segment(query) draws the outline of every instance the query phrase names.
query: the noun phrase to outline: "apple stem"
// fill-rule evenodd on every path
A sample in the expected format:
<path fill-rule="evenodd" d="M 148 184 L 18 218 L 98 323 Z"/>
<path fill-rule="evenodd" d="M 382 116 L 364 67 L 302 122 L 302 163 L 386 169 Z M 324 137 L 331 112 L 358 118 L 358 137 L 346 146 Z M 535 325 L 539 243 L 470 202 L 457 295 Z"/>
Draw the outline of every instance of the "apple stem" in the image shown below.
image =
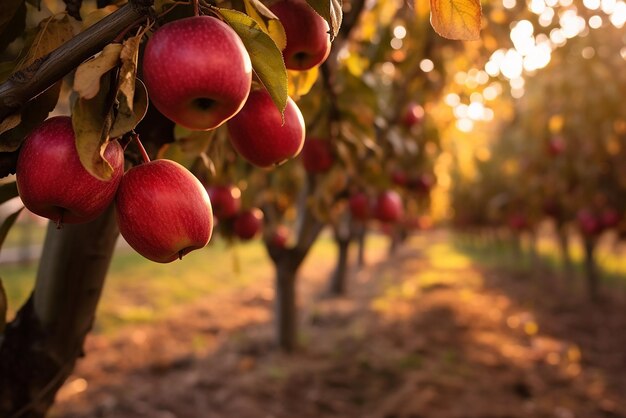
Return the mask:
<path fill-rule="evenodd" d="M 58 230 L 62 229 L 63 225 L 63 219 L 64 211 L 62 208 L 60 211 L 60 215 L 56 222 L 56 229 Z"/>
<path fill-rule="evenodd" d="M 143 163 L 149 163 L 150 159 L 140 139 L 138 134 L 134 134 L 134 138 L 140 151 L 143 161 Z"/>
<path fill-rule="evenodd" d="M 182 250 L 180 252 L 179 250 L 178 256 L 179 260 L 182 260 L 184 254 Z"/>
<path fill-rule="evenodd" d="M 199 0 L 192 0 L 194 13 L 194 16 L 199 16 Z"/>

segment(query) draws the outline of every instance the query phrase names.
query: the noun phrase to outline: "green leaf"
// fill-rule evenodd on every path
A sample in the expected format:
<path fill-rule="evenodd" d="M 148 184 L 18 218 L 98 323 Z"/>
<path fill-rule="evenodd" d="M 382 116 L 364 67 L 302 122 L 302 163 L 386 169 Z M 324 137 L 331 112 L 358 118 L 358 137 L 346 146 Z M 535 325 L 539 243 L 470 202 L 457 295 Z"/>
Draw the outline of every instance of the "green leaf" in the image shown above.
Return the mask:
<path fill-rule="evenodd" d="M 4 332 L 6 325 L 6 318 L 8 307 L 8 303 L 6 294 L 1 278 L 0 281 L 0 335 Z"/>
<path fill-rule="evenodd" d="M 450 39 L 471 41 L 480 39 L 481 18 L 482 14 L 480 0 L 431 0 L 431 24 L 436 32 L 441 36 Z"/>
<path fill-rule="evenodd" d="M 0 250 L 11 228 L 17 219 L 19 215 L 24 208 L 25 207 L 21 207 L 20 209 L 10 215 L 4 220 L 0 226 Z"/>
<path fill-rule="evenodd" d="M 80 160 L 86 170 L 96 177 L 103 180 L 108 180 L 112 177 L 113 169 L 110 164 L 103 156 L 104 152 L 109 141 L 109 134 L 112 123 L 112 110 L 108 103 L 107 97 L 109 92 L 111 73 L 107 73 L 101 80 L 101 85 L 98 94 L 92 99 L 86 99 L 78 98 L 74 105 L 72 113 L 72 122 L 76 139 L 76 144 Z"/>
<path fill-rule="evenodd" d="M 0 205 L 18 196 L 17 182 L 13 182 L 0 185 Z"/>
<path fill-rule="evenodd" d="M 120 44 L 113 43 L 105 46 L 101 54 L 84 62 L 76 69 L 73 88 L 81 98 L 87 99 L 91 99 L 95 97 L 99 90 L 101 77 L 112 69 L 116 67 L 119 61 L 123 46 Z"/>
<path fill-rule="evenodd" d="M 273 101 L 282 113 L 286 107 L 288 95 L 288 79 L 286 69 L 281 51 L 269 35 L 266 34 L 259 26 L 257 22 L 246 14 L 233 10 L 219 8 L 219 12 L 225 20 L 241 38 L 250 56 L 254 71 L 268 91 Z"/>
<path fill-rule="evenodd" d="M 338 35 L 343 16 L 342 7 L 342 0 L 307 0 L 308 4 L 321 16 L 328 22 L 330 29 L 331 41 Z"/>

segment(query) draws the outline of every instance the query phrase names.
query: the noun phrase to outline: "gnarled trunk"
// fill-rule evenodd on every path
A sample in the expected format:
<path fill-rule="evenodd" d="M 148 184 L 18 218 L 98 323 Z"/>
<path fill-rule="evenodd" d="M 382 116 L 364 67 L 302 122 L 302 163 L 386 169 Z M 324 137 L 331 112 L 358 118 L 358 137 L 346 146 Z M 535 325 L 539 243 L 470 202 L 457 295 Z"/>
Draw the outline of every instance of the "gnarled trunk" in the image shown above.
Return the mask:
<path fill-rule="evenodd" d="M 297 332 L 298 327 L 296 291 L 295 287 L 296 281 L 296 276 L 299 265 L 295 265 L 288 259 L 284 258 L 283 260 L 275 265 L 276 270 L 275 303 L 275 317 L 276 337 L 277 345 L 283 350 L 287 352 L 292 352 L 297 346 L 297 341 L 298 337 Z"/>
<path fill-rule="evenodd" d="M 348 262 L 349 245 L 350 239 L 336 237 L 335 241 L 337 245 L 338 253 L 337 264 L 335 269 L 332 274 L 329 287 L 329 292 L 331 295 L 338 296 L 345 295 L 347 284 Z"/>
<path fill-rule="evenodd" d="M 599 294 L 599 280 L 597 267 L 595 261 L 595 254 L 596 239 L 589 237 L 584 237 L 584 246 L 585 258 L 584 262 L 585 266 L 585 273 L 587 286 L 588 296 L 592 301 L 597 301 Z"/>
<path fill-rule="evenodd" d="M 53 223 L 49 224 L 34 290 L 29 299 L 20 310 L 15 320 L 8 324 L 0 348 L 0 416 L 8 418 L 43 418 L 51 405 L 58 390 L 73 370 L 76 360 L 82 353 L 84 340 L 93 323 L 96 309 L 118 235 L 113 204 L 99 218 L 89 223 L 77 225 L 66 225 L 58 231 Z"/>

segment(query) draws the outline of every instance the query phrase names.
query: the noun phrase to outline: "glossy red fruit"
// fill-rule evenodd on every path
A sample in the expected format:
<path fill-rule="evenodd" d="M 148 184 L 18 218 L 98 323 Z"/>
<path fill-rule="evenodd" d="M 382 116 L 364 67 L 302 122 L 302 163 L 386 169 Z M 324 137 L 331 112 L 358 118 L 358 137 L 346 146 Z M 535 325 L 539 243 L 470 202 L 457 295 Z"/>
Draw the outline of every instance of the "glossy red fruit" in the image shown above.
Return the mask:
<path fill-rule="evenodd" d="M 407 107 L 402 119 L 402 123 L 407 127 L 410 128 L 421 123 L 424 117 L 425 112 L 423 107 L 421 105 L 414 103 L 410 103 Z"/>
<path fill-rule="evenodd" d="M 352 195 L 349 200 L 349 206 L 352 217 L 357 220 L 362 221 L 367 221 L 371 216 L 371 203 L 370 199 L 364 192 L 359 192 Z"/>
<path fill-rule="evenodd" d="M 522 213 L 514 213 L 509 216 L 508 220 L 508 224 L 511 229 L 517 231 L 521 231 L 528 228 L 529 224 L 526 215 Z"/>
<path fill-rule="evenodd" d="M 237 113 L 243 106 L 250 90 L 252 69 L 250 58 L 240 38 L 230 27 L 217 18 L 206 16 L 198 16 L 178 20 L 168 23 L 157 30 L 147 44 L 143 59 L 143 79 L 149 94 L 150 101 L 167 117 L 184 127 L 195 130 L 206 130 L 216 128 Z"/>
<path fill-rule="evenodd" d="M 619 225 L 621 221 L 621 216 L 619 212 L 615 209 L 611 207 L 608 207 L 603 210 L 601 214 L 600 220 L 602 227 L 608 229 L 613 228 Z"/>
<path fill-rule="evenodd" d="M 298 155 L 303 147 L 305 135 L 305 129 L 303 117 L 293 100 L 289 98 L 284 114 L 284 125 L 280 112 L 265 89 L 259 89 L 251 92 L 245 105 L 241 111 L 227 123 L 232 145 L 241 156 L 252 164 L 261 167 L 267 167 L 280 164 Z"/>
<path fill-rule="evenodd" d="M 409 180 L 409 184 L 410 188 L 414 190 L 417 194 L 425 195 L 429 194 L 436 182 L 435 177 L 431 174 L 427 173 L 423 173 Z"/>
<path fill-rule="evenodd" d="M 87 222 L 94 219 L 104 211 L 112 202 L 123 174 L 124 157 L 122 148 L 117 141 L 110 141 L 104 153 L 104 157 L 113 168 L 112 178 L 108 181 L 101 180 L 91 175 L 82 165 L 76 148 L 74 131 L 70 117 L 58 116 L 45 121 L 31 132 L 25 140 L 18 157 L 16 172 L 18 192 L 24 204 L 30 211 L 60 224 L 65 223 L 71 224 Z"/>
<path fill-rule="evenodd" d="M 282 0 L 272 5 L 270 9 L 280 20 L 285 30 L 287 42 L 283 54 L 286 67 L 293 70 L 307 70 L 321 64 L 329 55 L 331 46 L 329 33 L 329 27 L 326 21 L 311 8 L 304 0 Z"/>
<path fill-rule="evenodd" d="M 280 248 L 285 248 L 287 244 L 289 236 L 289 229 L 283 225 L 279 225 L 276 229 L 271 236 L 269 241 L 270 245 Z"/>
<path fill-rule="evenodd" d="M 320 173 L 327 172 L 332 166 L 334 162 L 334 158 L 331 146 L 327 140 L 311 137 L 310 137 L 305 140 L 301 155 L 303 165 L 306 171 L 310 173 Z"/>
<path fill-rule="evenodd" d="M 255 237 L 261 230 L 263 218 L 262 210 L 255 208 L 241 212 L 236 218 L 233 226 L 235 235 L 242 240 L 249 240 Z"/>
<path fill-rule="evenodd" d="M 585 209 L 581 209 L 577 214 L 577 219 L 578 225 L 581 231 L 585 235 L 592 236 L 600 234 L 602 231 L 602 225 L 600 221 L 594 214 L 591 210 Z"/>
<path fill-rule="evenodd" d="M 213 217 L 210 199 L 204 187 L 191 172 L 178 163 L 168 160 L 155 160 L 132 168 L 126 172 L 120 184 L 116 198 L 116 208 L 120 232 L 133 249 L 143 256 L 155 262 L 166 263 L 182 257 L 191 251 L 202 248 L 207 245 L 212 235 Z"/>
<path fill-rule="evenodd" d="M 390 191 L 385 191 L 379 194 L 377 198 L 374 210 L 375 217 L 380 221 L 393 223 L 402 219 L 404 212 L 401 197 L 395 191 L 389 190 Z"/>
<path fill-rule="evenodd" d="M 547 148 L 549 154 L 554 157 L 558 156 L 564 153 L 567 147 L 566 142 L 564 138 L 560 136 L 554 136 L 548 141 Z"/>
<path fill-rule="evenodd" d="M 232 218 L 237 215 L 241 207 L 241 192 L 238 187 L 231 185 L 219 185 L 211 187 L 207 190 L 211 201 L 214 216 L 218 219 L 224 220 L 227 219 Z"/>
<path fill-rule="evenodd" d="M 393 184 L 403 187 L 407 185 L 408 179 L 407 175 L 405 171 L 400 169 L 397 169 L 391 172 L 391 180 Z"/>

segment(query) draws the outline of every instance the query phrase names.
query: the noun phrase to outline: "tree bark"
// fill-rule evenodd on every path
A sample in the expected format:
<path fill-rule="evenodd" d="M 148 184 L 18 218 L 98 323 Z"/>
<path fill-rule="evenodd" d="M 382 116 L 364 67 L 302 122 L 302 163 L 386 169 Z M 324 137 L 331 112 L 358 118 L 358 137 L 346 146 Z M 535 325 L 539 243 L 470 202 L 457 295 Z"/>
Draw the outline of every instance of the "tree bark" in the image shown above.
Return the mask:
<path fill-rule="evenodd" d="M 348 237 L 348 239 L 336 237 L 334 242 L 337 244 L 338 254 L 337 264 L 335 269 L 332 274 L 329 289 L 329 293 L 334 296 L 340 296 L 345 295 L 347 284 L 348 262 L 349 245 L 350 241 Z"/>
<path fill-rule="evenodd" d="M 595 261 L 595 254 L 596 239 L 589 237 L 584 237 L 585 267 L 585 273 L 587 285 L 588 296 L 591 301 L 597 302 L 599 294 L 599 280 L 597 267 Z"/>
<path fill-rule="evenodd" d="M 367 229 L 365 225 L 366 224 L 362 224 L 357 227 L 358 229 L 356 234 L 358 251 L 357 252 L 357 264 L 358 268 L 362 268 L 366 265 L 365 257 L 365 253 L 366 237 Z"/>
<path fill-rule="evenodd" d="M 296 275 L 299 265 L 295 265 L 287 258 L 283 258 L 280 262 L 275 265 L 276 273 L 275 316 L 276 336 L 277 346 L 286 352 L 293 352 L 297 347 L 297 342 L 298 338 L 297 333 L 297 307 L 295 283 L 296 283 Z"/>
<path fill-rule="evenodd" d="M 89 223 L 76 225 L 66 225 L 58 231 L 53 223 L 49 224 L 34 291 L 17 316 L 7 327 L 0 348 L 0 416 L 10 418 L 43 418 L 52 404 L 56 393 L 73 369 L 77 358 L 81 355 L 84 339 L 92 326 L 96 309 L 118 235 L 113 204 L 99 218 Z"/>
<path fill-rule="evenodd" d="M 562 264 L 563 271 L 566 278 L 571 278 L 573 271 L 573 265 L 569 249 L 569 238 L 567 232 L 564 227 L 559 227 L 557 230 L 557 235 L 561 254 Z"/>

